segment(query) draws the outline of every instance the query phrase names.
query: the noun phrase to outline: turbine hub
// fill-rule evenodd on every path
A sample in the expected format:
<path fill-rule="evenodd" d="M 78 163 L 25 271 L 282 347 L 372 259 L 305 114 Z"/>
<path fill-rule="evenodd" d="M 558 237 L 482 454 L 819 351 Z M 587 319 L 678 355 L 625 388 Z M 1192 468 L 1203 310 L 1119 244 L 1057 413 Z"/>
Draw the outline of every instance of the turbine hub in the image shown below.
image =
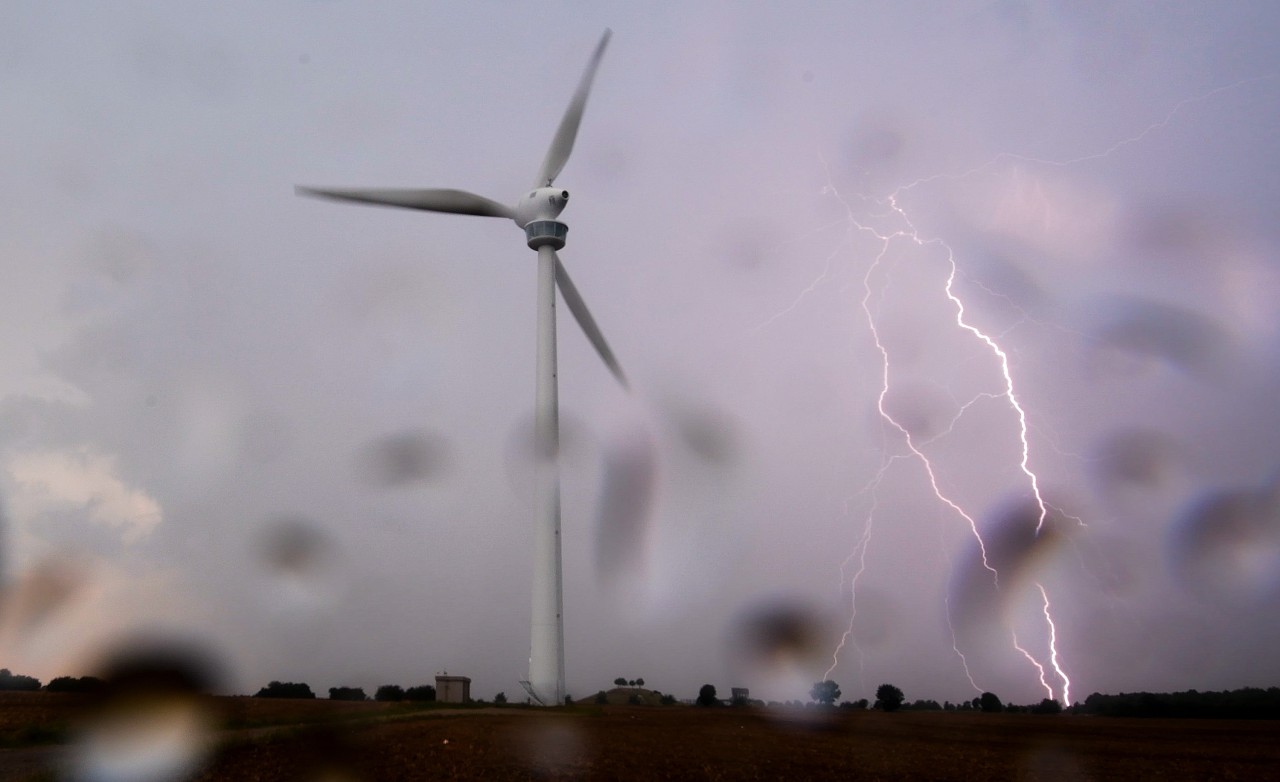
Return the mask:
<path fill-rule="evenodd" d="M 536 250 L 542 246 L 548 245 L 557 251 L 564 247 L 568 228 L 566 224 L 552 220 L 535 220 L 525 225 L 527 243 L 530 248 Z"/>
<path fill-rule="evenodd" d="M 566 205 L 570 195 L 567 190 L 548 186 L 537 188 L 529 192 L 520 199 L 515 208 L 515 221 L 522 226 L 536 220 L 555 220 Z"/>

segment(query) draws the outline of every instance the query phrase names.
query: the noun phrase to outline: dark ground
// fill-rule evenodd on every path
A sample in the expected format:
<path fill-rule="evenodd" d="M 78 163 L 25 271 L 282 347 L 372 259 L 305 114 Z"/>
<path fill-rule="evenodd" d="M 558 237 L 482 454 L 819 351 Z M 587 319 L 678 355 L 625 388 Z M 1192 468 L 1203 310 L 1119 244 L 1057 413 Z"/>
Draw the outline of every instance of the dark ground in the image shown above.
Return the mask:
<path fill-rule="evenodd" d="M 392 704 L 345 704 L 322 701 L 263 702 L 245 698 L 218 698 L 211 702 L 225 724 L 236 726 L 219 732 L 218 745 L 192 778 L 203 780 L 621 779 L 791 780 L 816 779 L 1231 780 L 1280 779 L 1280 721 L 1118 719 L 1088 716 L 958 713 L 803 712 L 791 715 L 729 708 L 582 706 L 548 711 L 512 708 L 457 711 Z M 66 748 L 18 746 L 0 751 L 0 779 L 56 779 L 50 768 L 69 757 Z M 13 715 L 54 725 L 75 702 L 15 706 L 0 697 L 0 735 L 15 736 Z"/>

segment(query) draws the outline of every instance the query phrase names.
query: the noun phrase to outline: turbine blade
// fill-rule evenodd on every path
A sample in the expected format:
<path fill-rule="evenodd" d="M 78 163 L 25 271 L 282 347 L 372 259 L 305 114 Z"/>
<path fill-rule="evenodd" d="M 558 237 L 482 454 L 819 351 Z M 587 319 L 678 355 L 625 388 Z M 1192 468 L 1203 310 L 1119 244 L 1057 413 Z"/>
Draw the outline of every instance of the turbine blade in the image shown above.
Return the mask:
<path fill-rule="evenodd" d="M 515 219 L 514 211 L 509 207 L 487 198 L 469 192 L 453 189 L 333 189 L 296 186 L 295 190 L 298 195 L 303 195 L 338 200 L 440 212 Z"/>
<path fill-rule="evenodd" d="M 565 113 L 554 137 L 533 187 L 549 186 L 559 174 L 570 156 L 596 71 L 601 61 L 611 34 L 611 30 L 606 29 L 588 64 L 577 89 Z"/>
<path fill-rule="evenodd" d="M 555 277 L 557 285 L 566 304 L 591 343 L 607 366 L 624 388 L 629 390 L 629 384 L 618 362 L 590 313 L 583 299 L 571 280 L 559 257 L 552 251 L 555 256 Z"/>

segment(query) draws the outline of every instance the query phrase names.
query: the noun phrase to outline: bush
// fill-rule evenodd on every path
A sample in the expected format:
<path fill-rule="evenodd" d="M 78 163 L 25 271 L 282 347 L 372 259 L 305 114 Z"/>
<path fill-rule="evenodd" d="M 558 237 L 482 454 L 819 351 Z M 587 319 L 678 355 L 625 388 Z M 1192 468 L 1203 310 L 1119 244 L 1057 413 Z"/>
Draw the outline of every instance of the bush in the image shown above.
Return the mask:
<path fill-rule="evenodd" d="M 434 686 L 430 685 L 420 685 L 406 689 L 404 693 L 404 700 L 420 702 L 428 702 L 436 700 L 436 691 Z"/>
<path fill-rule="evenodd" d="M 710 707 L 721 705 L 717 697 L 716 688 L 710 684 L 704 684 L 700 689 L 696 702 L 697 706 Z"/>
<path fill-rule="evenodd" d="M 504 692 L 500 692 L 495 695 L 493 700 L 494 704 L 507 704 L 507 699 Z"/>
<path fill-rule="evenodd" d="M 272 681 L 268 685 L 257 692 L 253 697 L 270 698 L 315 699 L 315 695 L 307 683 L 300 683 Z"/>
<path fill-rule="evenodd" d="M 35 691 L 41 689 L 41 684 L 39 680 L 29 676 L 12 674 L 8 668 L 0 669 L 0 690 L 15 691 Z"/>
<path fill-rule="evenodd" d="M 1062 714 L 1062 705 L 1051 698 L 1047 698 L 1032 706 L 1032 714 Z"/>
<path fill-rule="evenodd" d="M 665 694 L 661 696 L 660 701 L 661 705 L 666 706 L 674 705 L 678 702 L 675 696 L 671 694 Z"/>
<path fill-rule="evenodd" d="M 595 697 L 595 703 L 599 705 L 604 705 L 608 704 L 608 699 L 607 695 L 605 691 L 601 690 L 602 691 L 598 691 Z"/>
<path fill-rule="evenodd" d="M 374 696 L 376 701 L 385 702 L 396 702 L 404 700 L 405 694 L 404 689 L 397 685 L 383 685 L 377 689 Z"/>
<path fill-rule="evenodd" d="M 364 701 L 368 699 L 362 688 L 342 687 L 333 687 L 329 689 L 329 700 L 354 701 Z"/>
<path fill-rule="evenodd" d="M 89 676 L 79 677 L 62 676 L 53 679 L 43 688 L 49 692 L 96 692 L 102 689 L 105 683 L 96 677 Z"/>
<path fill-rule="evenodd" d="M 829 679 L 815 683 L 811 689 L 810 694 L 811 700 L 828 706 L 833 704 L 839 699 L 841 692 L 838 684 L 834 681 Z"/>
<path fill-rule="evenodd" d="M 904 695 L 902 690 L 891 684 L 886 683 L 879 686 L 876 691 L 876 702 L 874 707 L 882 710 L 886 712 L 893 712 L 898 710 L 904 701 Z"/>

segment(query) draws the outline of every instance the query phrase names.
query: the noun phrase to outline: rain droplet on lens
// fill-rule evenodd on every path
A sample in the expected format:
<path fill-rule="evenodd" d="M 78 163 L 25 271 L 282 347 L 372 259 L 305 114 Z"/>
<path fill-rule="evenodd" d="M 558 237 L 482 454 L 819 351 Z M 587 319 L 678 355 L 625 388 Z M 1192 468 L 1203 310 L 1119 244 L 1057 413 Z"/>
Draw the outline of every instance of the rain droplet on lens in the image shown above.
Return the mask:
<path fill-rule="evenodd" d="M 1130 429 L 1112 433 L 1097 447 L 1096 470 L 1100 483 L 1110 486 L 1132 486 L 1152 488 L 1166 480 L 1178 461 L 1178 449 L 1171 437 L 1159 431 L 1147 429 Z"/>
<path fill-rule="evenodd" d="M 1181 521 L 1172 529 L 1172 563 L 1184 586 L 1201 596 L 1233 602 L 1243 599 L 1263 599 L 1274 596 L 1280 587 L 1280 504 L 1272 491 L 1247 489 L 1214 492 L 1191 501 Z"/>
<path fill-rule="evenodd" d="M 105 782 L 157 782 L 187 778 L 204 759 L 211 746 L 216 715 L 206 694 L 217 686 L 223 674 L 207 649 L 195 643 L 170 640 L 144 639 L 124 644 L 107 659 L 99 674 L 104 683 L 85 715 L 71 754 L 72 778 Z"/>
<path fill-rule="evenodd" d="M 678 398 L 668 398 L 662 406 L 666 422 L 672 425 L 680 444 L 703 462 L 720 467 L 731 466 L 738 460 L 742 450 L 740 427 L 733 417 L 715 405 L 702 401 L 689 401 Z"/>
<path fill-rule="evenodd" d="M 20 637 L 31 633 L 70 602 L 75 595 L 87 584 L 89 577 L 88 569 L 83 562 L 70 555 L 55 555 L 42 560 L 18 579 L 16 583 L 5 588 L 3 606 L 6 623 L 12 622 Z"/>
<path fill-rule="evenodd" d="M 1099 323 L 1093 337 L 1100 347 L 1128 354 L 1134 358 L 1160 361 L 1187 372 L 1211 374 L 1226 356 L 1231 342 L 1227 333 L 1214 319 L 1189 309 L 1157 301 L 1139 298 L 1116 297 L 1104 302 L 1097 319 Z"/>
<path fill-rule="evenodd" d="M 299 517 L 283 517 L 275 520 L 267 526 L 259 540 L 259 555 L 269 578 L 269 591 L 265 596 L 273 602 L 275 608 L 295 617 L 310 616 L 313 611 L 326 605 L 332 600 L 339 585 L 337 549 L 330 537 L 309 520 Z"/>
<path fill-rule="evenodd" d="M 321 567 L 330 552 L 330 542 L 311 522 L 299 517 L 283 517 L 272 523 L 264 534 L 262 554 L 269 567 L 284 575 L 308 577 Z"/>
<path fill-rule="evenodd" d="M 827 640 L 825 618 L 813 607 L 794 599 L 773 599 L 760 604 L 739 615 L 733 624 L 732 644 L 748 663 L 765 668 L 771 668 L 796 664 L 807 666 L 824 654 Z"/>
<path fill-rule="evenodd" d="M 438 478 L 449 466 L 447 441 L 441 436 L 419 431 L 405 431 L 386 436 L 372 443 L 365 451 L 362 458 L 364 473 L 371 483 L 386 487 L 403 487 L 426 482 Z"/>
<path fill-rule="evenodd" d="M 605 450 L 603 476 L 597 515 L 596 556 L 597 575 L 603 579 L 612 580 L 635 571 L 643 561 L 649 519 L 657 483 L 657 457 L 653 443 L 645 431 L 636 429 L 608 443 Z"/>

